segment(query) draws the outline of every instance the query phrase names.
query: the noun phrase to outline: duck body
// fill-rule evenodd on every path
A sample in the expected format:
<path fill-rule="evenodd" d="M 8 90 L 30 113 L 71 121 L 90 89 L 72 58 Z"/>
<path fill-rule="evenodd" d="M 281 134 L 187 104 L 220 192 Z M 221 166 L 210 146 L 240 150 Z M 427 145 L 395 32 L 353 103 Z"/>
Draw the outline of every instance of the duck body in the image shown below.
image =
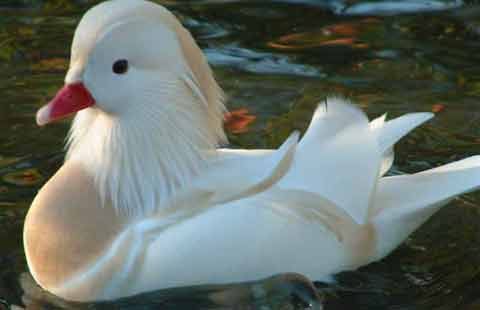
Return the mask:
<path fill-rule="evenodd" d="M 92 8 L 81 21 L 74 38 L 71 63 L 64 88 L 50 104 L 37 115 L 38 123 L 43 124 L 68 113 L 78 111 L 71 129 L 68 155 L 64 165 L 43 187 L 33 202 L 25 221 L 24 242 L 28 264 L 33 277 L 43 288 L 66 299 L 81 301 L 113 299 L 147 291 L 182 286 L 250 281 L 285 272 L 297 272 L 316 280 L 328 281 L 337 272 L 354 269 L 386 256 L 436 211 L 453 197 L 476 189 L 480 184 L 480 158 L 474 157 L 413 175 L 384 176 L 393 163 L 393 145 L 408 132 L 432 117 L 431 113 L 412 113 L 387 122 L 384 116 L 369 122 L 364 113 L 344 99 L 332 98 L 317 108 L 308 129 L 300 141 L 295 132 L 277 150 L 236 150 L 218 148 L 224 140 L 222 125 L 223 104 L 220 91 L 202 54 L 189 34 L 168 11 L 158 5 L 139 0 L 113 0 Z M 141 45 L 134 40 L 152 40 L 152 35 L 164 38 L 165 55 L 157 56 L 155 43 L 141 53 L 134 48 Z M 134 35 L 132 46 L 116 45 L 118 33 L 129 39 L 128 35 Z M 113 86 L 123 95 L 106 91 Z"/>
<path fill-rule="evenodd" d="M 155 289 L 192 285 L 249 281 L 288 271 L 309 275 L 316 279 L 328 280 L 330 274 L 362 265 L 371 253 L 373 245 L 368 224 L 361 228 L 343 223 L 351 220 L 347 214 L 319 195 L 301 190 L 283 189 L 275 184 L 278 171 L 286 169 L 275 165 L 291 166 L 297 139 L 294 135 L 280 150 L 272 151 L 225 151 L 213 161 L 205 178 L 194 182 L 172 209 L 148 217 L 129 220 L 123 216 L 116 214 L 113 208 L 102 208 L 99 213 L 83 205 L 99 206 L 92 181 L 74 181 L 75 186 L 56 188 L 67 182 L 90 178 L 82 170 L 81 163 L 67 162 L 37 196 L 28 214 L 25 226 L 25 242 L 32 272 L 37 282 L 55 294 L 73 300 L 94 300 L 115 298 Z M 235 177 L 240 177 L 251 169 L 255 173 L 250 180 L 242 180 L 235 185 Z M 49 195 L 62 190 L 64 199 L 52 204 Z M 338 224 L 338 232 L 327 226 Z M 268 181 L 267 189 L 263 189 L 262 181 Z M 37 260 L 36 257 L 45 257 L 47 261 Z M 347 231 L 341 231 L 342 224 Z M 76 200 L 80 205 L 71 204 Z"/>

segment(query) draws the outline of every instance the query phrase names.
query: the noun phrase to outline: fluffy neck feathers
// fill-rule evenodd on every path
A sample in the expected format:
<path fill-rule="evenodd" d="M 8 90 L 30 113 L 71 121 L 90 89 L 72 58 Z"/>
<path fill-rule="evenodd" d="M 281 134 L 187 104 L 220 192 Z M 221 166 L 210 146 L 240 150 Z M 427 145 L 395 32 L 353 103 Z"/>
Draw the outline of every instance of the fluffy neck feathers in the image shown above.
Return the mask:
<path fill-rule="evenodd" d="M 96 187 L 104 203 L 111 204 L 119 213 L 130 217 L 147 215 L 167 205 L 171 198 L 207 166 L 207 157 L 212 156 L 216 147 L 225 140 L 222 124 L 223 108 L 219 90 L 214 109 L 208 109 L 201 98 L 201 90 L 196 88 L 194 80 L 187 81 L 180 79 L 170 85 L 164 85 L 165 93 L 157 93 L 152 96 L 144 96 L 136 107 L 134 113 L 130 113 L 125 117 L 112 116 L 94 108 L 81 111 L 75 118 L 69 134 L 67 160 L 73 160 L 82 162 L 90 175 L 94 178 Z"/>

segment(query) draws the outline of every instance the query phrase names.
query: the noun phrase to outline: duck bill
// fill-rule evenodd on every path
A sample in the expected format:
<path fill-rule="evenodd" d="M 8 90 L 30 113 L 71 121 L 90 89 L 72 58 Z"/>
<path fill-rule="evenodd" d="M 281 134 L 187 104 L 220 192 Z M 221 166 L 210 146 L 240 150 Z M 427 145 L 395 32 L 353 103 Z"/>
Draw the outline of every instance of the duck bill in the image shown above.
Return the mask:
<path fill-rule="evenodd" d="M 38 125 L 41 126 L 45 125 L 51 122 L 68 116 L 76 112 L 91 106 L 95 104 L 95 100 L 82 83 L 76 83 L 72 84 L 66 84 L 48 104 L 39 109 L 36 115 L 36 120 Z"/>

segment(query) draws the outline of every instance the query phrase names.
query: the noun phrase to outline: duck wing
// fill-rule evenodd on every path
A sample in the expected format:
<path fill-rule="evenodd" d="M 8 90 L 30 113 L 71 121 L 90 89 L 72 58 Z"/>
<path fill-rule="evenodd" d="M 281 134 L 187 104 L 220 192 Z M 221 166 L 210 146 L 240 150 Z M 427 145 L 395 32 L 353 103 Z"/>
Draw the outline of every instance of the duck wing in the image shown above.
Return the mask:
<path fill-rule="evenodd" d="M 343 99 L 331 98 L 318 107 L 306 132 L 299 144 L 295 159 L 290 170 L 284 178 L 279 182 L 279 186 L 286 189 L 295 189 L 315 193 L 331 201 L 350 215 L 356 222 L 360 224 L 365 222 L 366 217 L 379 172 L 381 158 L 378 149 L 376 138 L 371 132 L 368 120 L 364 113 L 354 105 Z"/>
<path fill-rule="evenodd" d="M 193 183 L 190 190 L 195 191 L 201 190 L 214 193 L 211 199 L 211 204 L 217 204 L 240 199 L 253 195 L 266 190 L 279 181 L 288 171 L 291 167 L 294 158 L 299 136 L 299 132 L 294 132 L 290 136 L 277 150 L 268 152 L 261 151 L 248 154 L 244 156 L 230 156 L 233 154 L 220 153 L 220 155 L 213 158 L 210 163 L 207 171 L 199 176 Z"/>

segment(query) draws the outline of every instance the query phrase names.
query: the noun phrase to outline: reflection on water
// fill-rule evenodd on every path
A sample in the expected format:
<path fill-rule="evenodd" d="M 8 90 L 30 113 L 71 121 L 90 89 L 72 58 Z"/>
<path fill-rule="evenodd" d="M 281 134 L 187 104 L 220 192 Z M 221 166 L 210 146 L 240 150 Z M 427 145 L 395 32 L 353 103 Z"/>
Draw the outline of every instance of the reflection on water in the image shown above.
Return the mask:
<path fill-rule="evenodd" d="M 226 46 L 211 48 L 206 48 L 204 51 L 210 63 L 214 66 L 227 66 L 233 69 L 236 69 L 248 72 L 264 74 L 282 74 L 294 76 L 295 75 L 315 77 L 321 77 L 322 75 L 317 68 L 310 66 L 292 63 L 288 56 L 284 55 L 269 53 L 254 51 L 246 49 L 233 45 L 226 45 Z"/>
<path fill-rule="evenodd" d="M 209 285 L 162 290 L 107 302 L 87 303 L 75 303 L 63 301 L 39 288 L 29 274 L 23 273 L 18 280 L 24 293 L 22 300 L 26 307 L 35 309 L 53 306 L 62 309 L 143 309 L 147 308 L 174 309 L 280 309 L 288 310 L 292 309 L 305 309 L 322 310 L 322 299 L 314 285 L 306 278 L 297 274 L 287 274 L 270 277 L 259 281 L 228 285 Z"/>
<path fill-rule="evenodd" d="M 390 9 L 401 1 L 212 1 L 167 1 L 180 18 L 192 31 L 214 66 L 217 78 L 229 96 L 228 106 L 236 123 L 229 124 L 231 144 L 235 147 L 276 147 L 294 129 L 304 130 L 317 103 L 328 95 L 341 94 L 350 97 L 372 117 L 388 111 L 390 117 L 414 111 L 434 111 L 436 118 L 404 139 L 398 146 L 393 173 L 414 172 L 480 153 L 480 39 L 480 8 L 473 6 L 432 14 L 402 15 L 386 17 L 336 15 L 331 12 L 345 13 L 369 6 L 372 13 L 389 4 Z M 143 309 L 148 305 L 165 309 L 229 309 L 234 301 L 246 309 L 319 309 L 322 300 L 326 309 L 476 309 L 480 306 L 480 195 L 476 193 L 457 198 L 429 221 L 388 258 L 355 271 L 339 274 L 335 285 L 314 282 L 316 293 L 310 281 L 298 275 L 278 276 L 258 282 L 227 286 L 209 286 L 162 291 L 108 304 L 96 304 L 94 309 Z M 33 113 L 61 86 L 68 59 L 68 50 L 75 25 L 91 1 L 41 0 L 12 1 L 0 2 L 0 200 L 0 306 L 29 304 L 32 309 L 94 307 L 62 302 L 38 289 L 27 274 L 22 245 L 22 224 L 28 205 L 38 189 L 61 164 L 63 141 L 69 121 L 45 128 L 36 128 Z M 422 3 L 455 5 L 459 2 L 445 0 Z M 422 1 L 402 2 L 410 9 Z"/>

